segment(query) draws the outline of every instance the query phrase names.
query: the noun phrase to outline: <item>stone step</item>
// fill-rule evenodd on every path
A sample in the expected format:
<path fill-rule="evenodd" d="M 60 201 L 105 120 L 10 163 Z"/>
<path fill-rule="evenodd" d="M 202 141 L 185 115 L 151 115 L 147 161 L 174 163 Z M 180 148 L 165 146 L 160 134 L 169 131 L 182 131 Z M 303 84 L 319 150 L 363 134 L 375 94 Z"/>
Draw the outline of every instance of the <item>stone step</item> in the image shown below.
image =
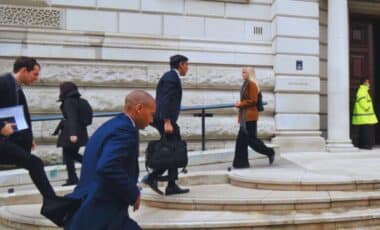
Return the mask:
<path fill-rule="evenodd" d="M 41 196 L 39 192 L 34 185 L 26 185 L 24 186 L 19 186 L 14 188 L 14 192 L 10 193 L 4 189 L 0 192 L 0 205 L 27 204 L 34 204 L 42 202 Z M 185 174 L 181 174 L 179 178 L 178 183 L 184 186 L 192 185 L 215 184 L 223 184 L 228 183 L 228 175 L 227 170 L 223 171 L 203 171 L 192 173 Z M 56 181 L 51 184 L 54 185 L 54 189 L 58 195 L 64 195 L 72 192 L 75 186 L 62 187 L 63 181 Z M 160 185 L 164 186 L 164 183 L 160 183 Z"/>
<path fill-rule="evenodd" d="M 356 229 L 371 229 L 380 226 L 380 208 L 374 208 L 336 211 L 319 213 L 317 212 L 311 213 L 293 212 L 285 214 L 271 214 L 259 212 L 208 211 L 190 211 L 166 210 L 142 206 L 140 210 L 134 213 L 131 213 L 131 217 L 137 221 L 143 229 L 179 229 L 183 230 L 198 229 L 225 229 L 276 229 L 280 230 L 287 229 Z M 4 206 L 0 208 L 0 224 L 12 229 L 45 230 L 59 229 L 53 224 L 39 214 L 40 207 L 39 203 L 34 205 L 26 205 Z"/>
<path fill-rule="evenodd" d="M 227 173 L 227 168 L 231 166 L 231 162 L 233 158 L 234 149 L 215 149 L 217 150 L 197 151 L 189 152 L 189 156 L 188 171 L 190 172 L 203 171 L 208 170 L 209 166 L 214 170 L 225 170 Z M 9 170 L 0 171 L 0 192 L 6 192 L 9 188 L 28 187 L 33 187 L 32 182 L 29 175 L 27 171 L 23 169 L 15 169 Z M 67 177 L 66 167 L 63 165 L 45 166 L 45 170 L 47 174 L 49 181 L 53 182 L 58 182 L 60 183 L 66 179 Z M 140 170 L 141 170 L 140 174 L 146 173 L 145 166 L 145 157 L 140 157 L 139 160 Z M 256 154 L 252 151 L 250 151 L 249 157 L 251 160 L 266 159 L 261 155 Z M 77 163 L 77 172 L 79 176 L 81 165 Z"/>
<path fill-rule="evenodd" d="M 310 212 L 328 210 L 332 210 L 342 208 L 349 209 L 353 208 L 380 207 L 380 191 L 352 192 L 330 191 L 282 191 L 260 190 L 237 187 L 229 184 L 217 184 L 213 185 L 198 185 L 189 187 L 191 192 L 187 194 L 168 196 L 161 196 L 149 189 L 144 189 L 142 197 L 145 205 L 157 208 L 184 210 L 214 210 L 221 211 L 225 210 L 232 211 L 256 211 L 271 212 L 275 211 L 288 212 L 295 211 Z"/>
<path fill-rule="evenodd" d="M 308 170 L 301 168 L 282 168 L 281 166 L 274 168 L 264 168 L 256 169 L 238 170 L 231 172 L 229 176 L 231 184 L 236 186 L 257 189 L 291 191 L 357 191 L 380 190 L 380 173 L 376 172 L 372 172 L 371 174 L 359 174 L 361 173 L 353 174 L 334 172 L 333 174 L 329 172 Z"/>

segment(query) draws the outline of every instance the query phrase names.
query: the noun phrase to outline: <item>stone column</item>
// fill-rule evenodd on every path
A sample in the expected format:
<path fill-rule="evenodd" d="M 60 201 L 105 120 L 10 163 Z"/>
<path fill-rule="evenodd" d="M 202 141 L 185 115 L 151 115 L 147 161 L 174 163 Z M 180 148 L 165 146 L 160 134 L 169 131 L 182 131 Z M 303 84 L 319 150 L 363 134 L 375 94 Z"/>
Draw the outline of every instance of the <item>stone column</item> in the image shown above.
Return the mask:
<path fill-rule="evenodd" d="M 328 3 L 328 131 L 327 150 L 333 152 L 350 151 L 355 150 L 350 139 L 350 122 L 349 99 L 349 58 L 348 5 L 347 0 L 329 0 Z"/>
<path fill-rule="evenodd" d="M 274 65 L 274 69 L 276 81 L 275 86 L 275 107 L 276 137 L 272 139 L 272 143 L 279 146 L 281 152 L 304 152 L 325 151 L 325 140 L 321 137 L 320 126 L 320 79 L 319 58 L 320 54 L 319 47 L 319 3 L 315 1 L 277 0 L 272 4 L 272 26 Z"/>

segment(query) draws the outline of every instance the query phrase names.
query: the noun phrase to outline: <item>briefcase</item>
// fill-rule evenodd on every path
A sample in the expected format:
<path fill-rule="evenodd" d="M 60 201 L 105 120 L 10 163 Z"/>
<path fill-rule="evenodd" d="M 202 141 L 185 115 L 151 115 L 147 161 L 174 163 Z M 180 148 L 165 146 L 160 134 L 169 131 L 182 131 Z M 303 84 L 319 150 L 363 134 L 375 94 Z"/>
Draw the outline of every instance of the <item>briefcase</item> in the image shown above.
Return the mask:
<path fill-rule="evenodd" d="M 146 153 L 146 167 L 153 169 L 159 169 L 180 168 L 184 168 L 188 165 L 187 144 L 184 140 L 167 140 L 166 136 L 160 140 L 150 141 L 147 148 Z"/>

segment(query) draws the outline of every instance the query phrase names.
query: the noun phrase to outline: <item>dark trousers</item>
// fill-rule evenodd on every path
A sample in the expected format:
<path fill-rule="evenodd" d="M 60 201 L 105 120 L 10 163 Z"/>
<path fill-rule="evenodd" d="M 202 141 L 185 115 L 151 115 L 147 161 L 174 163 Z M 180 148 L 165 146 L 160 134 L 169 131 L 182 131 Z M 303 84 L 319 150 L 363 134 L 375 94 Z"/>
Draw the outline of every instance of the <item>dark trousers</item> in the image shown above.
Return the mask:
<path fill-rule="evenodd" d="M 21 167 L 29 171 L 29 174 L 33 182 L 41 193 L 43 197 L 48 197 L 50 198 L 55 197 L 55 193 L 52 187 L 49 182 L 45 172 L 43 163 L 41 159 L 24 150 L 24 149 L 12 142 L 7 140 L 2 140 L 4 141 L 0 141 L 0 164 L 15 165 L 18 167 Z"/>
<path fill-rule="evenodd" d="M 152 126 L 156 128 L 159 132 L 162 139 L 163 135 L 166 135 L 167 140 L 181 140 L 180 129 L 178 125 L 179 124 L 174 123 L 174 125 L 172 122 L 173 128 L 173 133 L 171 134 L 165 134 L 164 127 L 164 121 L 162 120 L 155 120 Z M 161 175 L 168 171 L 168 175 L 169 185 L 173 184 L 178 178 L 178 168 L 174 167 L 173 168 L 165 169 L 155 169 L 150 175 L 156 178 Z"/>
<path fill-rule="evenodd" d="M 275 153 L 272 148 L 268 148 L 261 140 L 257 138 L 257 121 L 250 121 L 246 122 L 246 126 L 247 132 L 244 131 L 242 127 L 240 128 L 236 142 L 235 149 L 235 154 L 233 162 L 233 167 L 240 168 L 245 167 L 249 167 L 248 152 L 248 146 L 252 148 L 255 151 L 261 154 L 268 156 Z"/>
<path fill-rule="evenodd" d="M 359 140 L 358 147 L 360 148 L 367 149 L 371 149 L 373 146 L 372 139 L 371 135 L 372 127 L 371 125 L 360 125 L 359 128 L 359 134 L 358 138 Z"/>
<path fill-rule="evenodd" d="M 75 161 L 82 163 L 82 157 L 78 152 L 80 148 L 79 146 L 74 146 L 70 147 L 63 147 L 63 159 L 66 165 L 68 176 L 68 181 L 76 183 L 78 180 L 78 179 L 75 168 Z"/>

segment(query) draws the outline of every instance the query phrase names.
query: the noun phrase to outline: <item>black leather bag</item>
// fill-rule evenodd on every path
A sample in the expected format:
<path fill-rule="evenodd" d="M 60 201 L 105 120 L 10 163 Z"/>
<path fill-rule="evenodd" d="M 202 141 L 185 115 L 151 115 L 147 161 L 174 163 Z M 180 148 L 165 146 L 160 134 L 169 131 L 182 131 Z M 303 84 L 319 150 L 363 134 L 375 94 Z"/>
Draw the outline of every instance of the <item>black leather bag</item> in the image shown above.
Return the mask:
<path fill-rule="evenodd" d="M 182 140 L 177 140 L 175 141 L 171 140 L 167 140 L 166 135 L 160 140 L 152 141 L 148 143 L 148 146 L 146 152 L 146 168 L 157 169 L 182 168 L 186 167 L 188 163 L 187 147 L 187 143 Z"/>
<path fill-rule="evenodd" d="M 264 104 L 262 94 L 263 93 L 259 92 L 258 97 L 257 105 L 257 109 L 259 112 L 263 112 L 264 110 Z"/>

